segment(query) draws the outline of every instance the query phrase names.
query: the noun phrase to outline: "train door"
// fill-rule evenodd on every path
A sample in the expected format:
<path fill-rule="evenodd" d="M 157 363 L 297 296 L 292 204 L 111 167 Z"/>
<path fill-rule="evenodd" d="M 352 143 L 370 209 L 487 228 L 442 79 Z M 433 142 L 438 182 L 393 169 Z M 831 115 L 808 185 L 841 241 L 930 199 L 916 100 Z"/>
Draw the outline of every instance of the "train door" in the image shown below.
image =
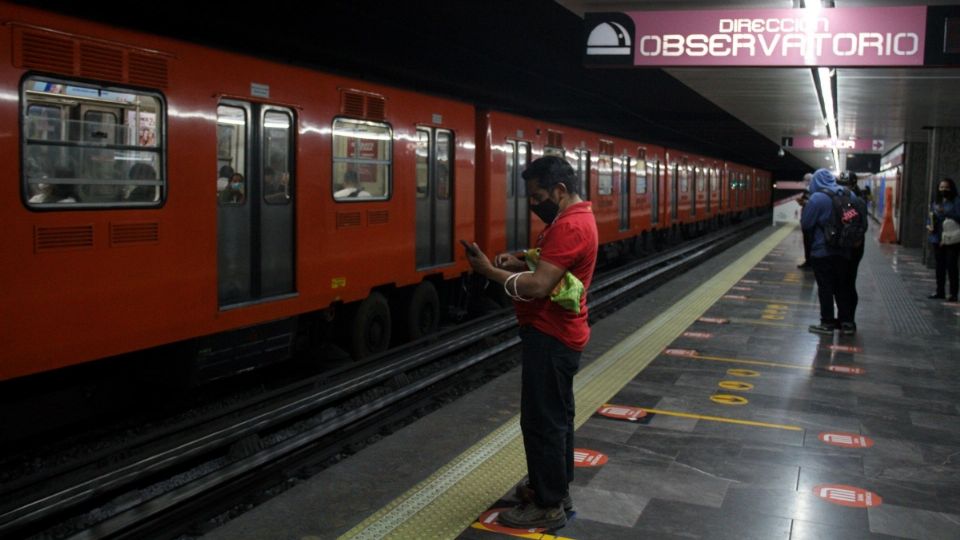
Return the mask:
<path fill-rule="evenodd" d="M 529 219 L 528 200 L 525 182 L 521 176 L 529 161 L 530 153 L 530 143 L 521 141 L 507 141 L 506 148 L 506 250 L 511 251 L 518 251 L 528 248 L 529 232 Z"/>
<path fill-rule="evenodd" d="M 677 221 L 679 216 L 678 210 L 679 202 L 680 175 L 686 173 L 685 168 L 678 162 L 674 162 L 672 170 L 672 178 L 670 194 L 670 216 L 672 221 Z"/>
<path fill-rule="evenodd" d="M 295 292 L 294 193 L 294 115 L 289 109 L 259 104 L 225 101 L 218 108 L 217 136 L 218 177 L 218 299 L 221 307 L 287 295 Z"/>
<path fill-rule="evenodd" d="M 696 216 L 698 199 L 700 193 L 702 189 L 701 183 L 702 181 L 702 170 L 698 167 L 694 167 L 692 172 L 691 205 L 691 216 Z"/>
<path fill-rule="evenodd" d="M 651 224 L 659 224 L 660 208 L 660 199 L 659 195 L 660 191 L 661 171 L 659 157 L 654 161 L 645 161 L 646 170 L 646 174 L 650 188 L 651 214 Z"/>
<path fill-rule="evenodd" d="M 619 175 L 619 193 L 620 199 L 619 203 L 620 213 L 620 231 L 627 231 L 630 227 L 630 200 L 631 188 L 630 190 L 631 169 L 630 164 L 631 160 L 628 155 L 624 155 L 620 160 Z"/>
<path fill-rule="evenodd" d="M 705 186 L 706 188 L 706 213 L 708 217 L 710 216 L 712 207 L 711 202 L 711 197 L 714 190 L 714 181 L 715 179 L 713 169 L 708 166 L 703 169 L 706 176 Z"/>
<path fill-rule="evenodd" d="M 416 207 L 416 268 L 426 268 L 453 262 L 453 205 L 451 188 L 452 184 L 453 138 L 452 131 L 420 126 L 417 130 L 416 167 L 417 172 Z"/>

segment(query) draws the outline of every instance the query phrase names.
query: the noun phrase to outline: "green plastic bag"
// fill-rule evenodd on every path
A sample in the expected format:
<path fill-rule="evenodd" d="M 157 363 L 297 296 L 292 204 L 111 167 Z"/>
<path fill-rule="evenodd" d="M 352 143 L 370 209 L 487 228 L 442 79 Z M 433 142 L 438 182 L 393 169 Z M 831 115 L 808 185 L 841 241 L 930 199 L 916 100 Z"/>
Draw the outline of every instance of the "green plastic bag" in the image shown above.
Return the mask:
<path fill-rule="evenodd" d="M 564 309 L 572 312 L 580 315 L 581 299 L 585 293 L 583 283 L 575 276 L 571 272 L 567 271 L 562 278 L 554 288 L 550 296 L 550 300 L 558 304 Z M 532 248 L 525 251 L 525 260 L 529 269 L 535 271 L 540 258 L 540 248 Z"/>

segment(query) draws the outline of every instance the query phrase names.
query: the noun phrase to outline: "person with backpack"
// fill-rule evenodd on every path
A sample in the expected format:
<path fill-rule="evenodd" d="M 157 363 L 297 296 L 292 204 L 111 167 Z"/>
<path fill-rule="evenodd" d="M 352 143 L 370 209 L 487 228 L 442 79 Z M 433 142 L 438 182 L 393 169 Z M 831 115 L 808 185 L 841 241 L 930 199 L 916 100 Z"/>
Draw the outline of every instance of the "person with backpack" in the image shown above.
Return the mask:
<path fill-rule="evenodd" d="M 863 216 L 862 224 L 854 222 L 858 227 L 862 226 L 862 232 L 856 233 L 863 236 L 848 249 L 850 270 L 846 275 L 847 281 L 841 287 L 848 289 L 852 298 L 851 314 L 855 317 L 859 298 L 856 286 L 856 282 L 859 266 L 864 254 L 865 244 L 864 240 L 868 222 L 867 200 L 858 184 L 856 173 L 848 171 L 841 185 L 850 190 L 856 198 L 852 203 L 859 214 Z M 856 329 L 855 320 L 851 320 L 852 329 L 854 334 Z"/>
<path fill-rule="evenodd" d="M 857 198 L 850 190 L 838 185 L 832 173 L 824 168 L 814 172 L 810 187 L 811 196 L 801 215 L 801 228 L 812 236 L 811 254 L 820 305 L 820 323 L 809 327 L 812 333 L 831 334 L 838 328 L 843 335 L 852 335 L 856 333 L 855 314 L 856 302 L 855 281 L 857 265 L 854 261 L 858 252 L 861 257 L 866 230 L 866 210 L 862 199 Z M 836 301 L 836 313 L 833 309 Z"/>

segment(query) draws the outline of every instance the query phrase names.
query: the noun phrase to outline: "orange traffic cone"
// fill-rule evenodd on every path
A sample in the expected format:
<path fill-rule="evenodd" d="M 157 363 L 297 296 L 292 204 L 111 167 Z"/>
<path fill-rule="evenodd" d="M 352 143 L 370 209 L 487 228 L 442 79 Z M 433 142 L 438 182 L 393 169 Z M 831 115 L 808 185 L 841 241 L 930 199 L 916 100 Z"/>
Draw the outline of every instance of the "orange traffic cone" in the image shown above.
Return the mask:
<path fill-rule="evenodd" d="M 892 198 L 893 194 L 892 187 L 886 187 L 885 194 L 885 198 L 884 215 L 878 239 L 879 242 L 884 243 L 897 243 L 897 238 L 894 226 L 892 214 Z"/>

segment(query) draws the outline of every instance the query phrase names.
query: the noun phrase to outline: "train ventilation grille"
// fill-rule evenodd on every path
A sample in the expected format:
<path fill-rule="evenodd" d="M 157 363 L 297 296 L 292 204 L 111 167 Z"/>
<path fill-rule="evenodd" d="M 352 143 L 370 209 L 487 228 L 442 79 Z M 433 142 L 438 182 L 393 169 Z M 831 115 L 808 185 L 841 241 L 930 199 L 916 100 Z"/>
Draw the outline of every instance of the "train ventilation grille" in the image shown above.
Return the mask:
<path fill-rule="evenodd" d="M 35 253 L 73 249 L 93 248 L 94 243 L 94 230 L 92 225 L 53 227 L 35 227 Z"/>
<path fill-rule="evenodd" d="M 389 222 L 389 212 L 385 210 L 381 211 L 367 211 L 367 221 L 368 225 L 385 224 Z"/>
<path fill-rule="evenodd" d="M 359 227 L 361 224 L 361 212 L 337 212 L 337 228 Z"/>
<path fill-rule="evenodd" d="M 14 31 L 14 63 L 18 68 L 32 69 L 65 75 L 105 80 L 144 86 L 164 88 L 168 85 L 168 59 L 162 55 L 139 52 L 121 44 L 106 44 L 96 41 L 29 28 L 18 27 Z"/>
<path fill-rule="evenodd" d="M 153 244 L 159 242 L 159 223 L 153 222 L 143 222 L 141 223 L 112 223 L 110 227 L 110 243 L 111 247 L 125 246 L 143 244 Z"/>
<path fill-rule="evenodd" d="M 341 91 L 341 113 L 345 115 L 374 120 L 385 120 L 385 99 L 381 96 L 367 94 L 355 91 Z"/>
<path fill-rule="evenodd" d="M 82 42 L 80 46 L 80 75 L 89 78 L 115 80 L 123 80 L 123 51 Z"/>

